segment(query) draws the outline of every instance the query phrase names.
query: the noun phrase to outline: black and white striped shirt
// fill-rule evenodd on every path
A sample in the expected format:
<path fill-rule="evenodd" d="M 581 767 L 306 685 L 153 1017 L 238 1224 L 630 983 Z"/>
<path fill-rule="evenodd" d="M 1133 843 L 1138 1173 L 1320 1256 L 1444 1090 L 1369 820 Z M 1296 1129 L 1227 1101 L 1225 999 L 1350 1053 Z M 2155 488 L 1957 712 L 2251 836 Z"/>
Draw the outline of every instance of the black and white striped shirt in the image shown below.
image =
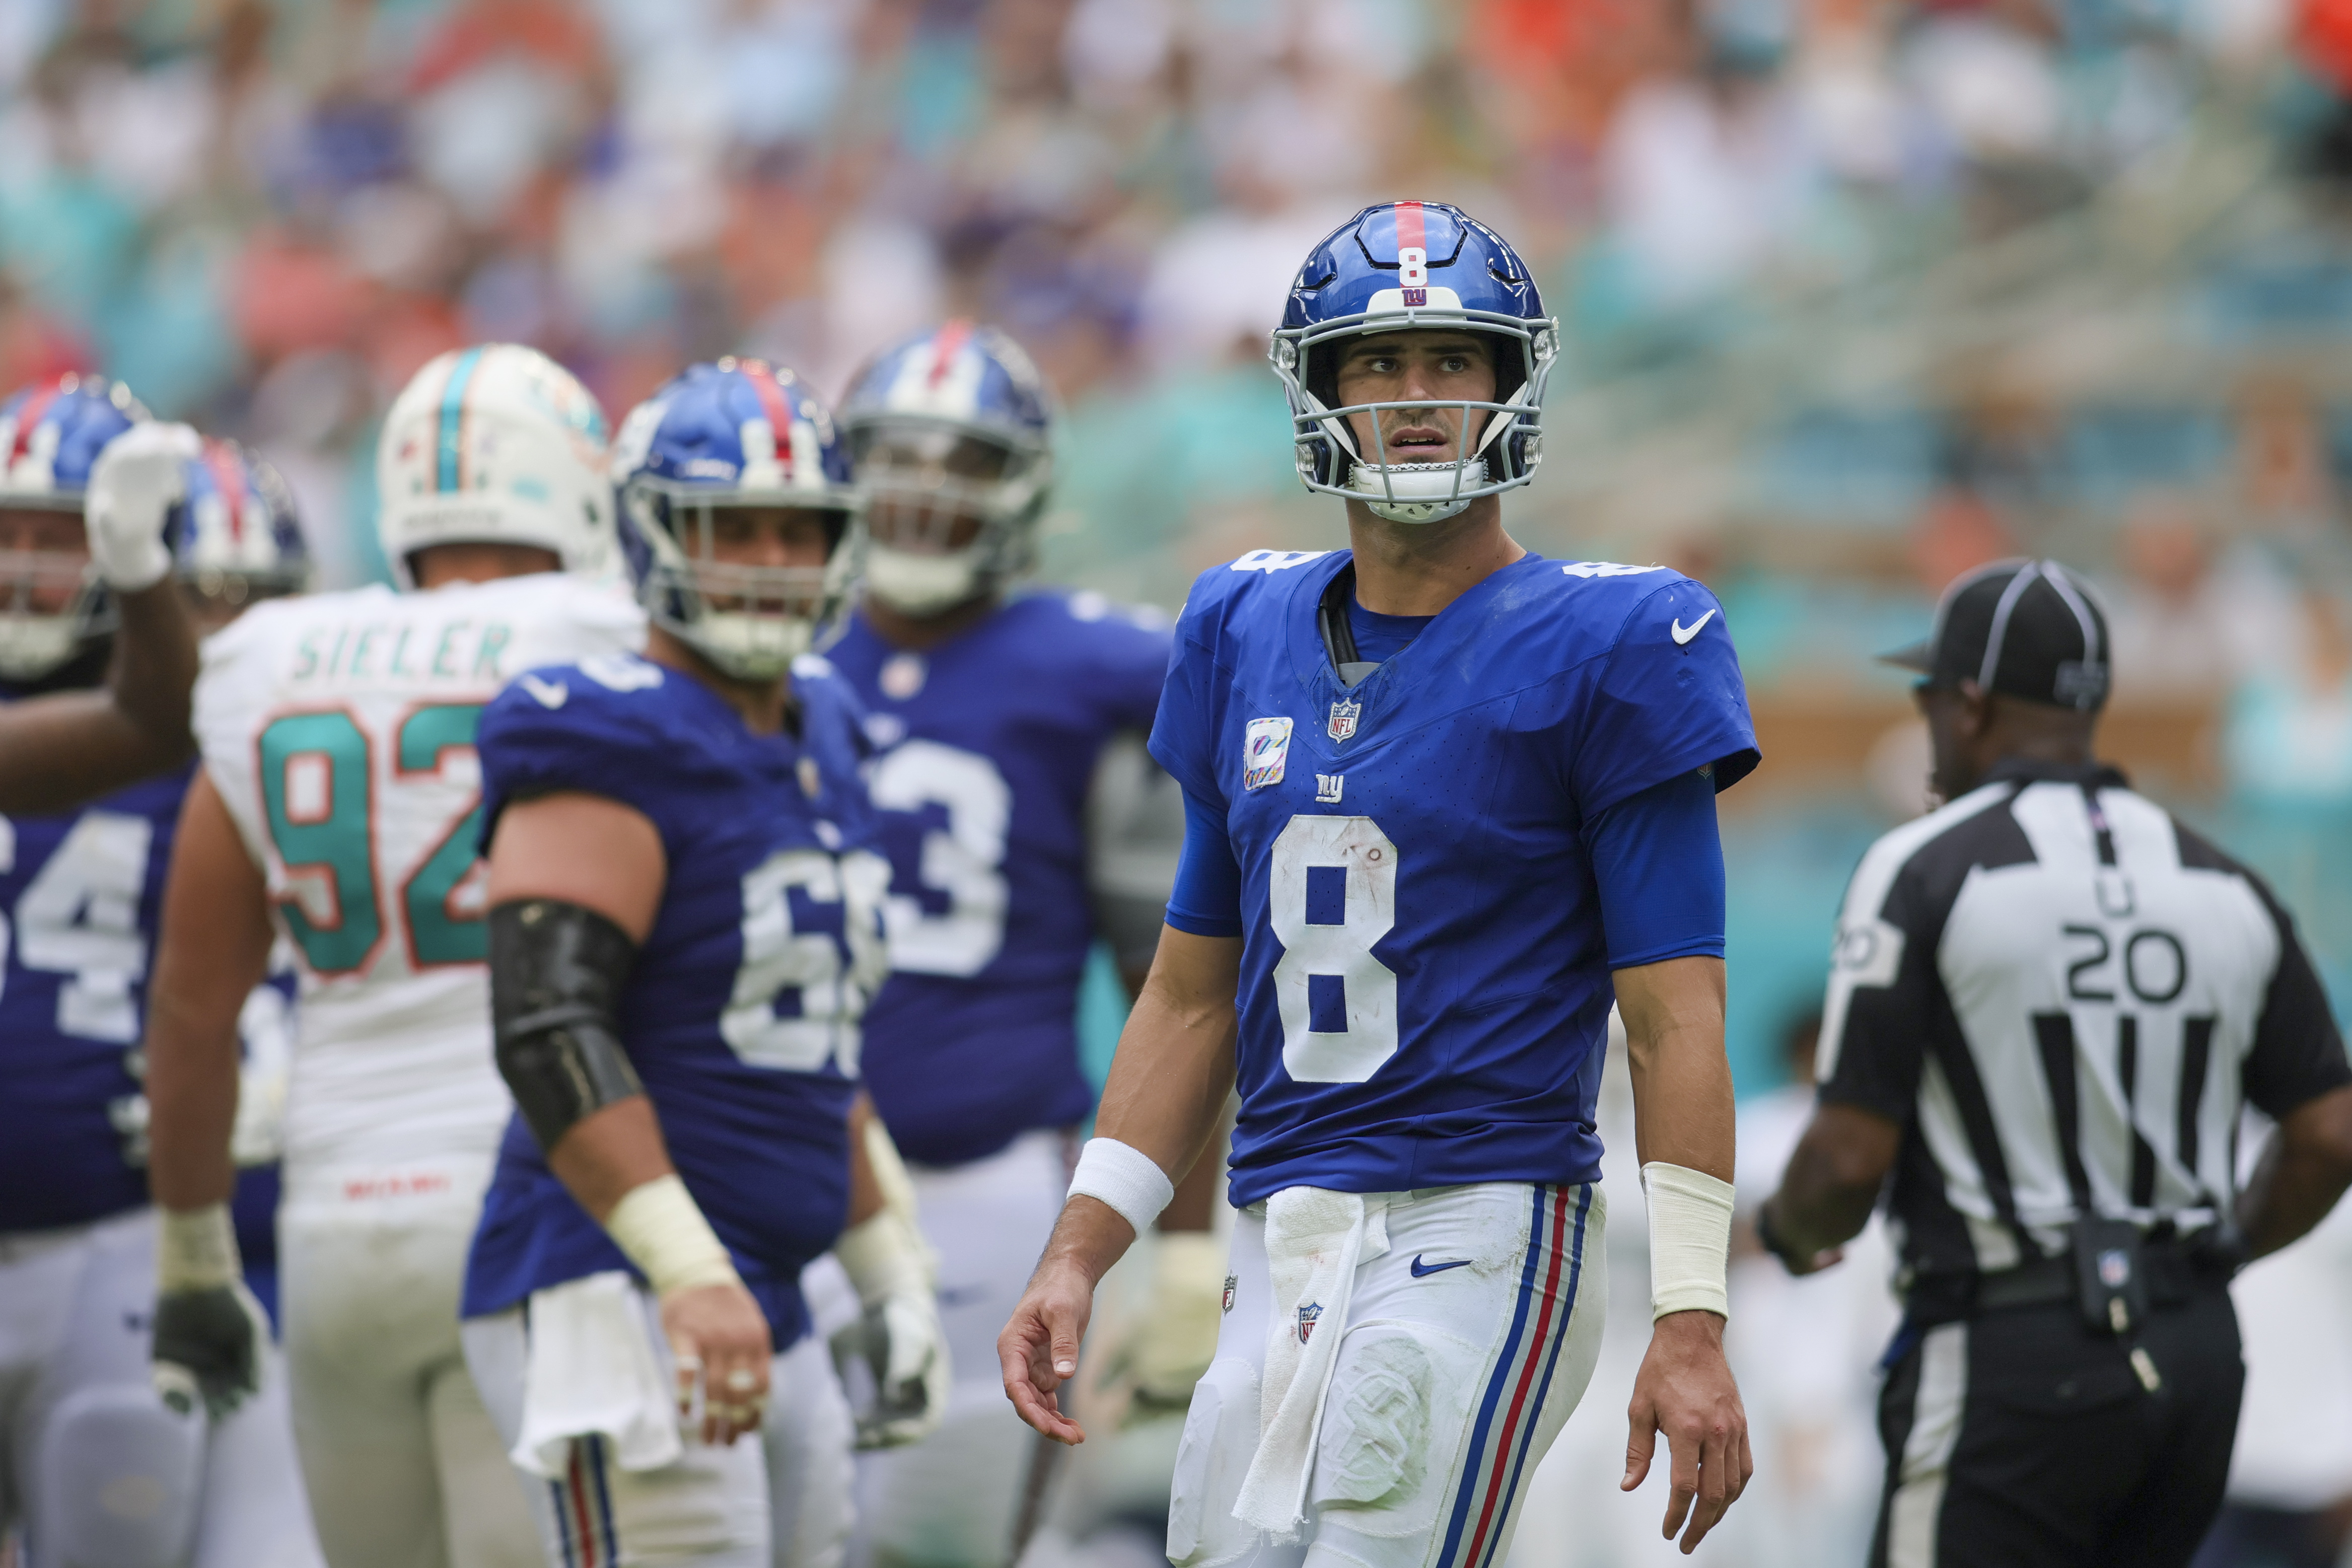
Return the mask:
<path fill-rule="evenodd" d="M 1887 1203 L 1909 1276 L 1999 1269 L 2063 1248 L 2066 1225 L 2084 1211 L 2193 1233 L 2227 1213 L 2233 1195 L 2233 1135 L 2243 1100 L 2275 1117 L 2352 1078 L 2325 994 L 2288 918 L 2262 881 L 2127 786 L 2116 771 L 2008 763 L 1975 792 L 1879 839 L 1854 873 L 1841 918 L 1821 1042 L 1821 1099 L 1884 1114 L 1905 1127 Z"/>

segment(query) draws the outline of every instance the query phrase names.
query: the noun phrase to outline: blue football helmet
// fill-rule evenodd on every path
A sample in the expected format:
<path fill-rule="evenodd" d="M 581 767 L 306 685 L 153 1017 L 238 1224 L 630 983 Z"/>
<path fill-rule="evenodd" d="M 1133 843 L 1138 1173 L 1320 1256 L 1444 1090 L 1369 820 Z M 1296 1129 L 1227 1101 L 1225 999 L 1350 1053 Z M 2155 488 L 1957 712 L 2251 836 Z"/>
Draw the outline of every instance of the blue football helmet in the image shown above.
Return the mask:
<path fill-rule="evenodd" d="M 1010 338 L 995 328 L 953 320 L 882 353 L 856 377 L 841 415 L 867 510 L 864 591 L 904 615 L 931 616 L 998 589 L 1031 565 L 1036 523 L 1046 505 L 1051 485 L 1053 407 L 1049 391 L 1030 359 Z"/>
<path fill-rule="evenodd" d="M 178 578 L 204 600 L 233 612 L 257 599 L 299 593 L 307 585 L 310 562 L 290 489 L 273 467 L 255 453 L 231 441 L 207 438 L 200 457 L 189 464 L 185 497 L 167 513 L 166 529 Z"/>
<path fill-rule="evenodd" d="M 613 446 L 613 470 L 624 555 L 650 618 L 739 679 L 768 679 L 782 676 L 842 605 L 857 563 L 859 502 L 846 453 L 824 405 L 793 371 L 730 357 L 688 367 L 630 413 Z M 730 509 L 780 509 L 815 511 L 824 521 L 829 553 L 821 567 L 751 566 L 719 562 L 714 552 L 715 523 Z"/>
<path fill-rule="evenodd" d="M 80 524 L 90 470 L 106 444 L 150 416 L 126 387 L 100 376 L 71 373 L 21 389 L 0 405 L 0 517 L 7 518 L 0 541 L 0 680 L 37 681 L 68 664 L 115 629 L 114 602 L 89 558 Z M 31 513 L 50 513 L 71 520 L 70 526 L 42 525 Z"/>
<path fill-rule="evenodd" d="M 1478 498 L 1528 483 L 1540 458 L 1540 404 L 1559 346 L 1557 320 L 1546 315 L 1528 267 L 1502 237 L 1451 205 L 1407 201 L 1366 207 L 1316 246 L 1294 281 L 1281 326 L 1273 334 L 1269 356 L 1291 406 L 1297 471 L 1309 489 L 1365 502 L 1376 515 L 1399 522 L 1431 522 L 1458 514 Z M 1494 342 L 1495 399 L 1445 403 L 1463 411 L 1465 452 L 1437 463 L 1392 463 L 1387 451 L 1361 452 L 1349 416 L 1370 412 L 1378 447 L 1377 410 L 1428 407 L 1421 403 L 1382 402 L 1339 405 L 1337 391 L 1339 360 L 1346 340 L 1367 334 L 1444 327 L 1485 333 Z"/>

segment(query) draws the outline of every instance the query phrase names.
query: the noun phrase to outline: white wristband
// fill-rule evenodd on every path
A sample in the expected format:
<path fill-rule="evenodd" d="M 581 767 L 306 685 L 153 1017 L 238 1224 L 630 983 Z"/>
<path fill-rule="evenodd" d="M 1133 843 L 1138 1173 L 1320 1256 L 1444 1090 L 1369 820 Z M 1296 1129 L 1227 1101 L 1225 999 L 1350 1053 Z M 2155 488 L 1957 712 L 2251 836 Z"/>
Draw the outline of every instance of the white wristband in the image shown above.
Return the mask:
<path fill-rule="evenodd" d="M 640 1184 L 625 1194 L 608 1215 L 604 1227 L 660 1298 L 677 1290 L 740 1281 L 728 1253 L 678 1176 L 672 1173 Z"/>
<path fill-rule="evenodd" d="M 1654 1161 L 1642 1166 L 1641 1173 L 1648 1206 L 1654 1320 L 1670 1313 L 1699 1309 L 1727 1317 L 1727 1266 L 1730 1227 L 1734 1211 L 1734 1187 L 1700 1171 Z"/>
<path fill-rule="evenodd" d="M 157 1291 L 163 1295 L 214 1289 L 232 1283 L 241 1278 L 241 1263 L 229 1209 L 226 1203 L 215 1203 L 194 1211 L 160 1210 L 156 1267 Z"/>
<path fill-rule="evenodd" d="M 1089 1195 L 1107 1205 L 1129 1221 L 1139 1237 L 1147 1232 L 1174 1196 L 1174 1185 L 1155 1162 L 1137 1149 L 1114 1139 L 1097 1137 L 1086 1142 L 1069 1189 L 1069 1196 Z"/>

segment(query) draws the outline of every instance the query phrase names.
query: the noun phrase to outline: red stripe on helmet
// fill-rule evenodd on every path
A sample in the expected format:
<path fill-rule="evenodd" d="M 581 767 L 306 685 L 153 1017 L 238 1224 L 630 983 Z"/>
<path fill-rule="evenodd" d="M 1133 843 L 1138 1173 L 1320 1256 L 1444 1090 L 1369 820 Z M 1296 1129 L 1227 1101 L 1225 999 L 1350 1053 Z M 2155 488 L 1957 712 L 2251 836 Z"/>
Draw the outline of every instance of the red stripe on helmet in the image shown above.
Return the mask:
<path fill-rule="evenodd" d="M 1425 229 L 1423 206 L 1420 201 L 1401 201 L 1394 205 L 1397 243 L 1400 252 L 1406 247 L 1425 247 Z"/>
<path fill-rule="evenodd" d="M 208 440 L 204 443 L 202 459 L 223 499 L 226 509 L 229 535 L 232 541 L 241 542 L 243 512 L 248 497 L 243 465 L 238 461 L 235 448 L 226 441 Z"/>
<path fill-rule="evenodd" d="M 47 410 L 60 397 L 65 377 L 59 377 L 48 385 L 30 394 L 19 413 L 10 448 L 6 454 L 6 463 L 10 466 L 28 451 L 31 434 Z"/>
<path fill-rule="evenodd" d="M 772 428 L 775 454 L 781 465 L 790 473 L 793 456 L 791 442 L 792 410 L 773 369 L 762 362 L 745 362 L 739 367 L 752 385 L 762 411 Z"/>
<path fill-rule="evenodd" d="M 934 359 L 929 377 L 929 385 L 936 388 L 943 382 L 955 359 L 973 333 L 972 324 L 967 320 L 959 319 L 947 321 L 935 335 L 933 342 Z"/>

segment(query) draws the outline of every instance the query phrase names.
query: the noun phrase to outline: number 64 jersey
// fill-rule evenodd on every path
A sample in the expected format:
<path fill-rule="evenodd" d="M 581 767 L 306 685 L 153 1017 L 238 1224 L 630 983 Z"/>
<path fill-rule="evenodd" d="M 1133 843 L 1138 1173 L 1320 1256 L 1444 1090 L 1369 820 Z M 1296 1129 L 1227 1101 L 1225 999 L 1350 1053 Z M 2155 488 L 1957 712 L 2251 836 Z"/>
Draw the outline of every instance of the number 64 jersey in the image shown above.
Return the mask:
<path fill-rule="evenodd" d="M 543 574 L 402 595 L 382 587 L 261 603 L 205 643 L 194 714 L 205 765 L 267 884 L 278 924 L 297 952 L 302 1005 L 287 1100 L 289 1186 L 327 1180 L 379 1194 L 480 1186 L 511 1105 L 490 1053 L 482 878 L 476 853 L 482 774 L 473 746 L 481 710 L 515 674 L 540 664 L 629 649 L 643 642 L 642 614 L 620 591 L 567 574 Z"/>
<path fill-rule="evenodd" d="M 1352 688 L 1336 674 L 1318 626 L 1318 608 L 1350 554 L 1257 551 L 1199 578 L 1184 608 L 1150 751 L 1197 803 L 1221 805 L 1239 872 L 1243 952 L 1238 994 L 1240 1115 L 1234 1139 L 1230 1200 L 1243 1207 L 1294 1184 L 1370 1194 L 1487 1182 L 1585 1183 L 1600 1175 L 1594 1110 L 1612 987 L 1586 822 L 1644 789 L 1707 766 L 1718 790 L 1744 776 L 1759 760 L 1736 658 L 1717 602 L 1702 585 L 1670 570 L 1526 557 L 1484 579 Z"/>

